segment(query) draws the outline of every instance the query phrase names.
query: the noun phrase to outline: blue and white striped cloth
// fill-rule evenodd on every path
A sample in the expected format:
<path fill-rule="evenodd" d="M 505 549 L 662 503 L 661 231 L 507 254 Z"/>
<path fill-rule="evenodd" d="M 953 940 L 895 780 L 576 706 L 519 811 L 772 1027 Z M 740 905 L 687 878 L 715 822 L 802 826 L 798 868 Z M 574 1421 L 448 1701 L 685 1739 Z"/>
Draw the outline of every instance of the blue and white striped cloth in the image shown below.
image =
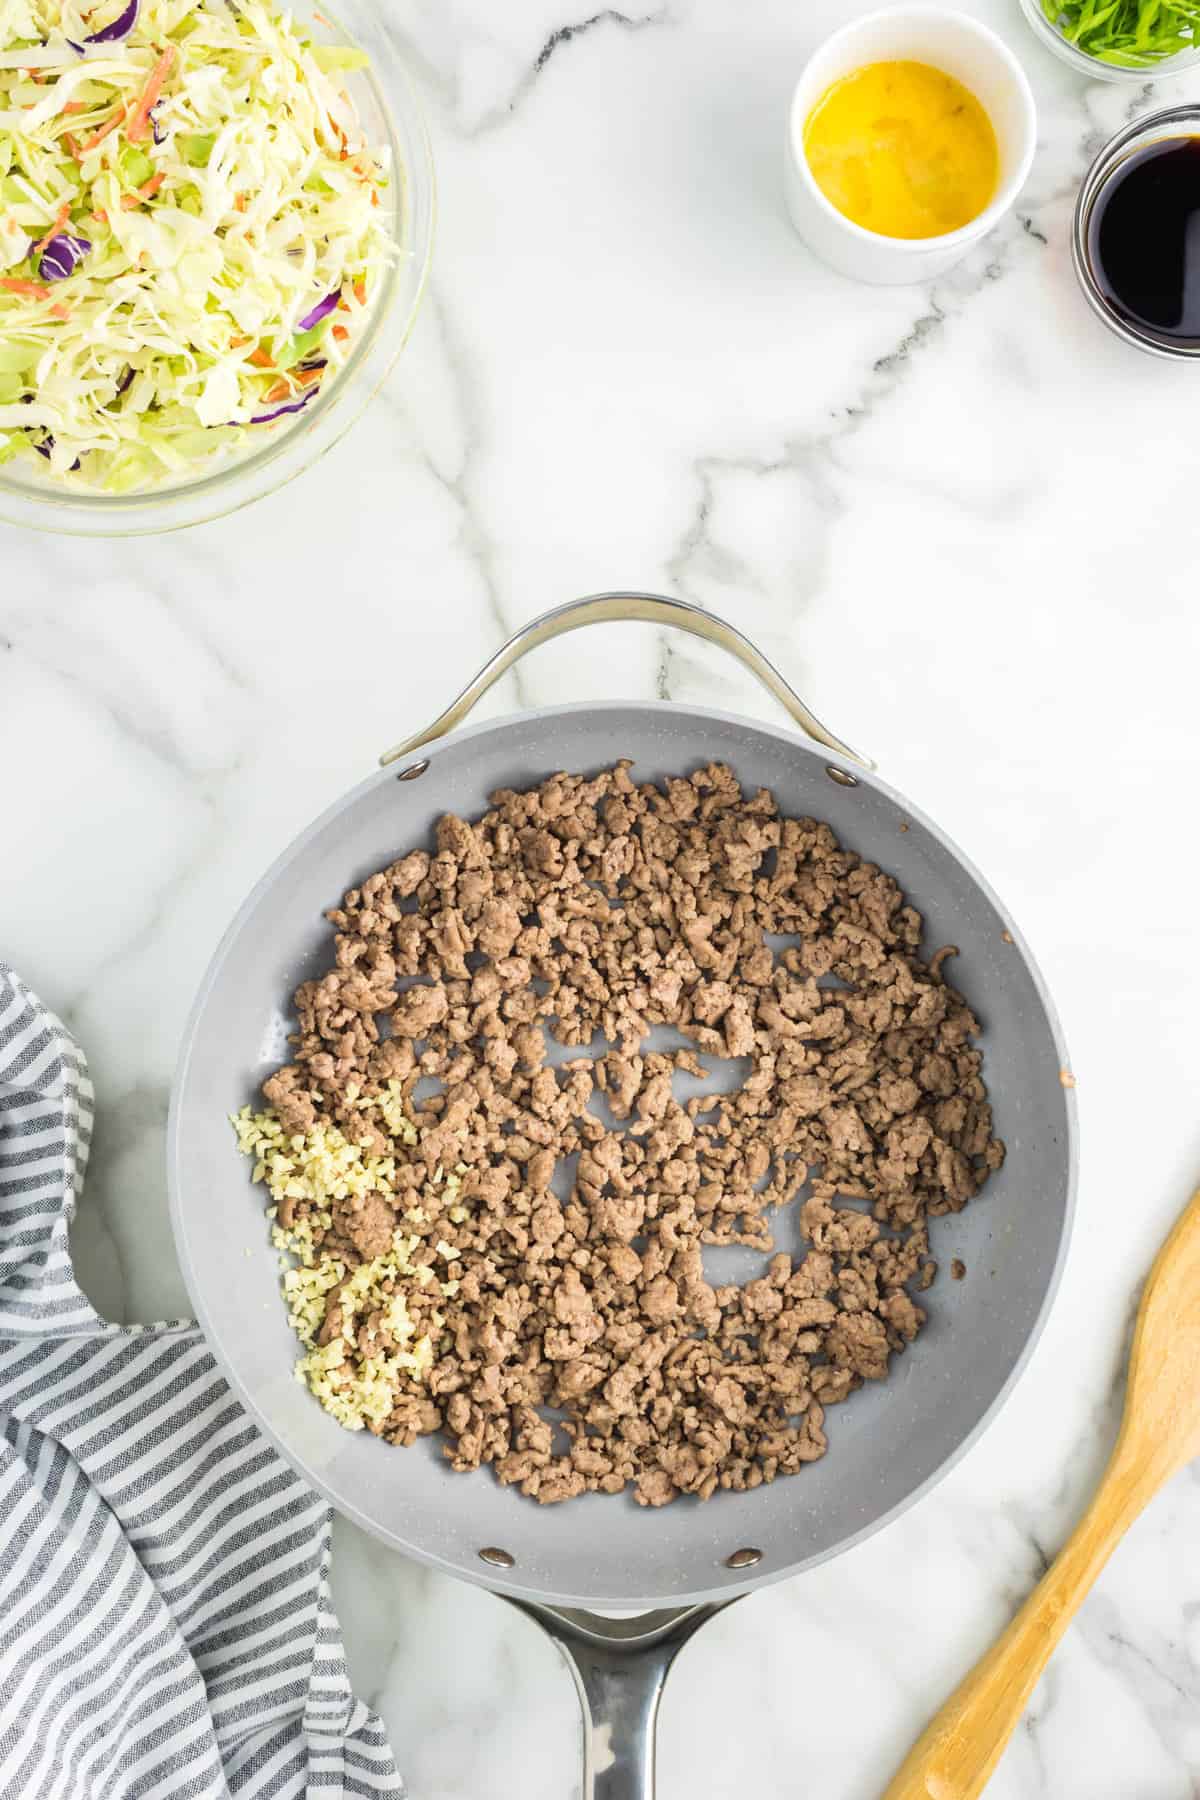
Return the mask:
<path fill-rule="evenodd" d="M 124 1328 L 102 1320 L 74 1282 L 67 1230 L 79 1197 L 91 1136 L 92 1094 L 84 1058 L 71 1037 L 7 966 L 0 963 L 0 1796 L 7 1800 L 216 1800 L 220 1797 L 400 1796 L 403 1792 L 381 1720 L 352 1694 L 329 1586 L 331 1519 L 327 1508 L 264 1442 L 226 1386 L 197 1328 L 189 1322 Z"/>

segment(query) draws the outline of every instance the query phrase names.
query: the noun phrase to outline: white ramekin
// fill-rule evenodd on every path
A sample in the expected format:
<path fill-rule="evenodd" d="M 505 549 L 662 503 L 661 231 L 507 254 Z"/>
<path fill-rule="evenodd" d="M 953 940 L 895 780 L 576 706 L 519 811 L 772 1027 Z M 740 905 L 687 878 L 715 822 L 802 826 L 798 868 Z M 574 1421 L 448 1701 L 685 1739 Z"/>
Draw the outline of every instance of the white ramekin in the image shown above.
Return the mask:
<path fill-rule="evenodd" d="M 962 257 L 1012 206 L 1028 175 L 1036 143 L 1036 109 L 1029 83 L 1014 55 L 996 34 L 965 14 L 924 6 L 892 8 L 863 16 L 827 38 L 810 57 L 795 90 L 789 115 L 786 154 L 787 202 L 794 226 L 811 250 L 842 274 L 880 285 L 915 283 L 936 277 Z M 925 239 L 902 239 L 874 234 L 843 216 L 819 190 L 804 155 L 804 125 L 817 102 L 832 83 L 868 63 L 910 59 L 930 64 L 957 78 L 980 100 L 992 122 L 999 146 L 1000 174 L 995 197 L 978 217 L 956 231 Z"/>

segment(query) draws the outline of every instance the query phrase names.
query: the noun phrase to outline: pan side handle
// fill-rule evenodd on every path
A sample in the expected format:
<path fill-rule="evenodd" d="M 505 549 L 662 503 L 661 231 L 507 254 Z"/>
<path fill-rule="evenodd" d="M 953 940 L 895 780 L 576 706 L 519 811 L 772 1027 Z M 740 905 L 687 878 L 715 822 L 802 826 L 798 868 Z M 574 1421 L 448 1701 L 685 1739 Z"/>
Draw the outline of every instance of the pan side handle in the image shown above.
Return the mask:
<path fill-rule="evenodd" d="M 767 658 L 731 623 L 689 602 L 663 596 L 635 593 L 612 593 L 583 598 L 547 612 L 524 624 L 486 663 L 452 703 L 431 724 L 386 751 L 379 760 L 385 766 L 446 734 L 464 721 L 481 697 L 515 664 L 535 648 L 565 634 L 596 623 L 642 621 L 675 628 L 717 645 L 740 661 L 781 704 L 810 739 L 870 770 L 875 765 L 826 729 Z"/>
<path fill-rule="evenodd" d="M 696 1631 L 731 1601 L 647 1613 L 631 1619 L 610 1619 L 585 1611 L 514 1600 L 510 1601 L 543 1628 L 556 1643 L 574 1679 L 580 1703 L 583 1726 L 583 1800 L 655 1800 L 655 1735 L 660 1698 L 675 1657 Z"/>

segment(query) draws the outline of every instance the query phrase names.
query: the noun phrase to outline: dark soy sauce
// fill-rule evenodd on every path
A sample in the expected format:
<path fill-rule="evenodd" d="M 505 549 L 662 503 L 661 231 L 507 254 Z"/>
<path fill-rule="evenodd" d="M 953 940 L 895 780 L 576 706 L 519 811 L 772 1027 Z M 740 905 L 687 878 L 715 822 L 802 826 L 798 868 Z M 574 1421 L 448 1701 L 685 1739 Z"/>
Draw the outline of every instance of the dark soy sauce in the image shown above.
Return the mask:
<path fill-rule="evenodd" d="M 1089 258 L 1099 289 L 1117 314 L 1164 341 L 1200 347 L 1200 137 L 1174 137 L 1152 142 L 1129 156 L 1113 170 L 1092 207 L 1088 236 Z"/>

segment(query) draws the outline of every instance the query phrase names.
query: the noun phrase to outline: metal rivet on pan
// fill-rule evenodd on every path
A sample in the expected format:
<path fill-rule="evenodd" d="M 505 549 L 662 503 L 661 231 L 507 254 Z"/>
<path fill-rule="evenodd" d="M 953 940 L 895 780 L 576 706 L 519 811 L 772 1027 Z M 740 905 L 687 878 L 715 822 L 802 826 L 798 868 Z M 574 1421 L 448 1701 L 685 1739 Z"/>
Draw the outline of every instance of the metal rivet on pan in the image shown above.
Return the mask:
<path fill-rule="evenodd" d="M 849 772 L 832 765 L 827 765 L 825 773 L 837 784 L 847 788 L 853 788 L 859 785 L 858 778 Z"/>
<path fill-rule="evenodd" d="M 430 759 L 425 758 L 405 768 L 397 773 L 396 780 L 406 781 L 418 778 L 430 768 Z"/>
<path fill-rule="evenodd" d="M 511 1568 L 515 1566 L 515 1558 L 509 1553 L 501 1548 L 493 1547 L 485 1547 L 478 1551 L 479 1558 L 491 1566 L 502 1568 Z"/>
<path fill-rule="evenodd" d="M 732 1569 L 739 1569 L 752 1567 L 758 1564 L 763 1558 L 763 1552 L 756 1548 L 743 1548 L 734 1552 L 725 1559 L 725 1565 Z"/>

